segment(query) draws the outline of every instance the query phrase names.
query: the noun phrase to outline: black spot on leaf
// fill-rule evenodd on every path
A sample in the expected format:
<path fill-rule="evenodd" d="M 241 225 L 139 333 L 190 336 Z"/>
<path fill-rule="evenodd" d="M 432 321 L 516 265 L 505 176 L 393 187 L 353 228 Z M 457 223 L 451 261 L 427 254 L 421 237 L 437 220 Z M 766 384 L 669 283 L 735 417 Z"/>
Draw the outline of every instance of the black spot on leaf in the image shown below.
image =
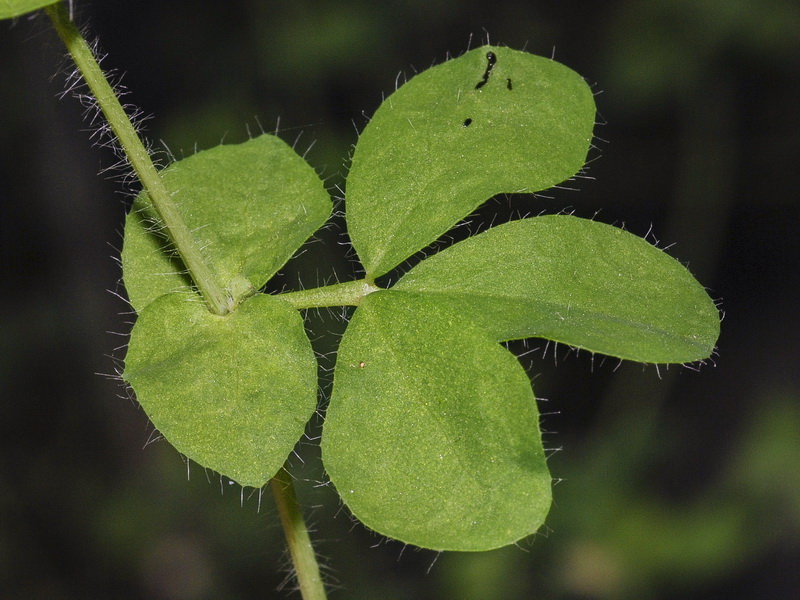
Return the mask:
<path fill-rule="evenodd" d="M 496 63 L 497 59 L 496 55 L 492 51 L 488 51 L 486 56 L 487 58 L 487 66 L 481 80 L 476 84 L 475 89 L 479 89 L 487 83 L 493 68 Z"/>

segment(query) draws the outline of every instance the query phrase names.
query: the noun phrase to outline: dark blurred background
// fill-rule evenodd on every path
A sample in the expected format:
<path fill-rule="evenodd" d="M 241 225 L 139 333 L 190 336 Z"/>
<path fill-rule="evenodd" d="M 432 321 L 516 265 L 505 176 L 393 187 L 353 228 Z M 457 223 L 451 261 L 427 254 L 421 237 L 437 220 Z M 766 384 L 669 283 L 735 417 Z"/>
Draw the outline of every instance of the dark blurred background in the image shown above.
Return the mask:
<path fill-rule="evenodd" d="M 786 599 L 800 596 L 800 197 L 795 170 L 800 154 L 800 5 L 790 0 L 615 0 L 606 2 L 304 1 L 75 1 L 76 20 L 101 40 L 104 63 L 130 92 L 124 99 L 152 115 L 143 132 L 156 148 L 178 157 L 276 127 L 333 186 L 342 183 L 346 159 L 366 118 L 401 79 L 487 40 L 555 58 L 582 74 L 598 93 L 597 145 L 587 178 L 525 204 L 531 212 L 573 210 L 657 241 L 687 265 L 725 311 L 718 356 L 698 370 L 622 364 L 543 348 L 525 357 L 540 402 L 556 497 L 545 529 L 519 545 L 488 553 L 439 555 L 388 542 L 352 522 L 332 489 L 315 484 L 324 478 L 314 446 L 303 444 L 294 463 L 302 497 L 330 581 L 341 599 Z M 129 194 L 110 150 L 92 145 L 94 130 L 74 97 L 58 98 L 71 67 L 44 14 L 0 24 L 0 598 L 238 599 L 287 597 L 282 534 L 270 496 L 246 496 L 195 465 L 189 467 L 165 441 L 147 444 L 154 432 L 142 412 L 113 378 L 128 322 L 116 261 Z M 298 260 L 286 270 L 284 282 L 312 285 L 335 270 L 344 279 L 354 269 L 334 244 L 309 256 L 325 262 L 320 269 Z M 319 333 L 341 330 L 343 324 L 333 319 L 312 324 Z"/>

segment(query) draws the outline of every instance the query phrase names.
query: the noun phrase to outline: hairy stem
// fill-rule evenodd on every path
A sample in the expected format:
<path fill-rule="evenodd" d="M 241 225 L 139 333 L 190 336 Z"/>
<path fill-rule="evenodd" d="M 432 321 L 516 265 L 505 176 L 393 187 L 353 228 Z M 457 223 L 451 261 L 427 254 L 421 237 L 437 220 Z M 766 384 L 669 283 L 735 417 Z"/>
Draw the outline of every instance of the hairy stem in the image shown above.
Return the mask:
<path fill-rule="evenodd" d="M 363 297 L 382 288 L 378 287 L 363 279 L 333 285 L 281 294 L 280 298 L 290 303 L 294 308 L 301 309 L 340 306 L 357 306 Z"/>
<path fill-rule="evenodd" d="M 106 118 L 128 160 L 146 191 L 169 237 L 212 312 L 223 316 L 231 311 L 232 302 L 217 281 L 210 267 L 202 257 L 201 252 L 151 160 L 149 155 L 124 109 L 101 69 L 90 47 L 70 18 L 68 7 L 61 1 L 45 9 Z"/>
<path fill-rule="evenodd" d="M 310 539 L 307 527 L 297 501 L 293 480 L 285 468 L 281 469 L 270 482 L 295 570 L 299 587 L 303 600 L 326 600 L 326 593 L 320 575 L 319 566 Z"/>
<path fill-rule="evenodd" d="M 212 312 L 222 315 L 229 313 L 234 305 L 233 299 L 220 287 L 210 267 L 204 260 L 191 233 L 179 212 L 119 100 L 102 71 L 91 49 L 70 18 L 68 8 L 61 1 L 45 9 L 102 111 L 127 158 L 147 193 L 168 235 Z M 304 600 L 326 600 L 326 594 L 320 578 L 319 568 L 304 519 L 299 508 L 292 479 L 285 470 L 281 469 L 271 484 L 301 591 Z M 311 301 L 310 308 L 320 297 L 357 300 L 375 289 L 364 282 L 353 282 L 332 287 L 333 291 L 323 292 L 311 290 L 294 297 L 293 304 Z M 339 304 L 350 304 L 346 301 Z"/>

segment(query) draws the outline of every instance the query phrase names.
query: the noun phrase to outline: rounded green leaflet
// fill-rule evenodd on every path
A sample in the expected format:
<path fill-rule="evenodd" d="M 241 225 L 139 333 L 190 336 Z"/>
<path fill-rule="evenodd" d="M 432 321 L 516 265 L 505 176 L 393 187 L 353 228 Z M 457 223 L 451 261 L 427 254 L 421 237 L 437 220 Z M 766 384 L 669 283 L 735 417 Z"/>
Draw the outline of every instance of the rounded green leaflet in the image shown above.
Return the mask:
<path fill-rule="evenodd" d="M 652 363 L 681 363 L 706 359 L 714 350 L 720 329 L 719 312 L 709 295 L 682 264 L 643 239 L 616 227 L 567 215 L 551 215 L 520 220 L 498 226 L 452 246 L 415 266 L 394 286 L 392 290 L 422 293 L 434 301 L 445 303 L 490 332 L 498 340 L 540 337 L 620 358 Z"/>
<path fill-rule="evenodd" d="M 0 19 L 6 19 L 18 17 L 49 5 L 56 4 L 58 0 L 0 0 Z"/>
<path fill-rule="evenodd" d="M 533 192 L 546 189 L 571 177 L 583 167 L 592 136 L 595 113 L 592 91 L 582 78 L 567 67 L 549 59 L 501 47 L 486 46 L 432 68 L 412 78 L 383 102 L 358 139 L 347 180 L 346 199 L 348 231 L 369 279 L 382 275 L 433 241 L 484 202 L 498 193 Z"/>
<path fill-rule="evenodd" d="M 162 172 L 163 179 L 178 205 L 181 215 L 192 230 L 219 283 L 237 299 L 264 285 L 329 217 L 333 204 L 317 173 L 283 141 L 273 135 L 262 135 L 241 144 L 220 146 L 201 152 L 172 164 Z M 154 213 L 146 193 L 141 193 L 127 218 L 122 256 L 124 280 L 131 304 L 137 312 L 160 295 L 188 288 L 191 283 L 182 265 L 158 231 Z"/>
<path fill-rule="evenodd" d="M 133 388 L 139 402 L 155 426 L 176 449 L 202 466 L 216 471 L 243 485 L 257 487 L 264 485 L 280 468 L 300 437 L 316 406 L 317 378 L 316 361 L 299 313 L 276 296 L 258 295 L 242 303 L 237 310 L 225 316 L 213 315 L 195 294 L 176 293 L 162 296 L 148 305 L 140 314 L 132 331 L 123 377 Z"/>
<path fill-rule="evenodd" d="M 379 533 L 414 545 L 439 550 L 481 551 L 504 546 L 535 532 L 543 523 L 551 503 L 550 479 L 541 442 L 536 402 L 527 375 L 515 357 L 468 320 L 421 295 L 388 291 L 372 293 L 361 302 L 341 341 L 335 372 L 334 386 L 325 421 L 321 445 L 326 471 L 346 505 L 361 522 Z"/>

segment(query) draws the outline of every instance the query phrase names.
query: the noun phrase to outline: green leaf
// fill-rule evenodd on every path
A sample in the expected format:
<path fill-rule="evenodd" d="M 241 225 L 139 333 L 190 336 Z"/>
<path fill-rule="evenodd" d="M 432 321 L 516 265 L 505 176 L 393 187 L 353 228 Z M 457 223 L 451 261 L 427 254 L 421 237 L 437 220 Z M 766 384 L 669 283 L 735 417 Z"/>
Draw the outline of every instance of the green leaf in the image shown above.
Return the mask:
<path fill-rule="evenodd" d="M 273 135 L 263 135 L 242 144 L 221 146 L 201 152 L 171 165 L 161 173 L 167 188 L 173 194 L 182 216 L 193 231 L 221 285 L 233 291 L 235 297 L 246 288 L 260 288 L 281 268 L 292 255 L 329 217 L 333 205 L 317 173 L 283 141 Z M 132 306 L 138 312 L 159 296 L 190 287 L 190 282 L 179 259 L 169 252 L 165 239 L 156 232 L 155 215 L 145 192 L 137 198 L 126 222 L 124 247 L 122 254 L 124 280 Z"/>
<path fill-rule="evenodd" d="M 536 531 L 543 523 L 551 502 L 549 474 L 540 437 L 537 408 L 528 377 L 514 356 L 467 319 L 426 296 L 388 291 L 372 293 L 363 300 L 344 334 L 338 354 L 334 387 L 324 426 L 322 449 L 326 471 L 350 511 L 367 526 L 382 534 L 418 546 L 440 550 L 486 550 L 510 544 Z"/>
<path fill-rule="evenodd" d="M 6 19 L 18 17 L 49 5 L 56 4 L 58 0 L 0 0 L 0 19 Z"/>
<path fill-rule="evenodd" d="M 421 262 L 404 276 L 392 290 L 422 292 L 434 301 L 446 303 L 489 331 L 496 340 L 540 337 L 620 358 L 652 363 L 680 363 L 705 359 L 712 353 L 719 334 L 719 312 L 704 289 L 679 262 L 640 238 L 615 227 L 571 216 L 555 215 L 521 220 L 501 225 L 459 243 Z"/>
<path fill-rule="evenodd" d="M 584 165 L 594 126 L 595 108 L 591 90 L 579 75 L 555 61 L 506 48 L 485 46 L 419 74 L 385 100 L 359 138 L 346 184 L 348 231 L 369 279 L 379 276 L 436 239 L 489 198 L 499 193 L 534 192 L 556 185 L 574 175 Z M 496 57 L 491 70 L 488 55 Z"/>
<path fill-rule="evenodd" d="M 264 485 L 284 463 L 316 407 L 317 374 L 316 362 L 299 313 L 276 296 L 258 295 L 241 304 L 237 310 L 225 316 L 212 315 L 195 294 L 176 293 L 163 296 L 149 304 L 141 313 L 132 331 L 123 378 L 135 389 L 137 398 L 155 426 L 178 451 L 205 467 L 213 469 L 243 485 L 258 487 Z"/>

